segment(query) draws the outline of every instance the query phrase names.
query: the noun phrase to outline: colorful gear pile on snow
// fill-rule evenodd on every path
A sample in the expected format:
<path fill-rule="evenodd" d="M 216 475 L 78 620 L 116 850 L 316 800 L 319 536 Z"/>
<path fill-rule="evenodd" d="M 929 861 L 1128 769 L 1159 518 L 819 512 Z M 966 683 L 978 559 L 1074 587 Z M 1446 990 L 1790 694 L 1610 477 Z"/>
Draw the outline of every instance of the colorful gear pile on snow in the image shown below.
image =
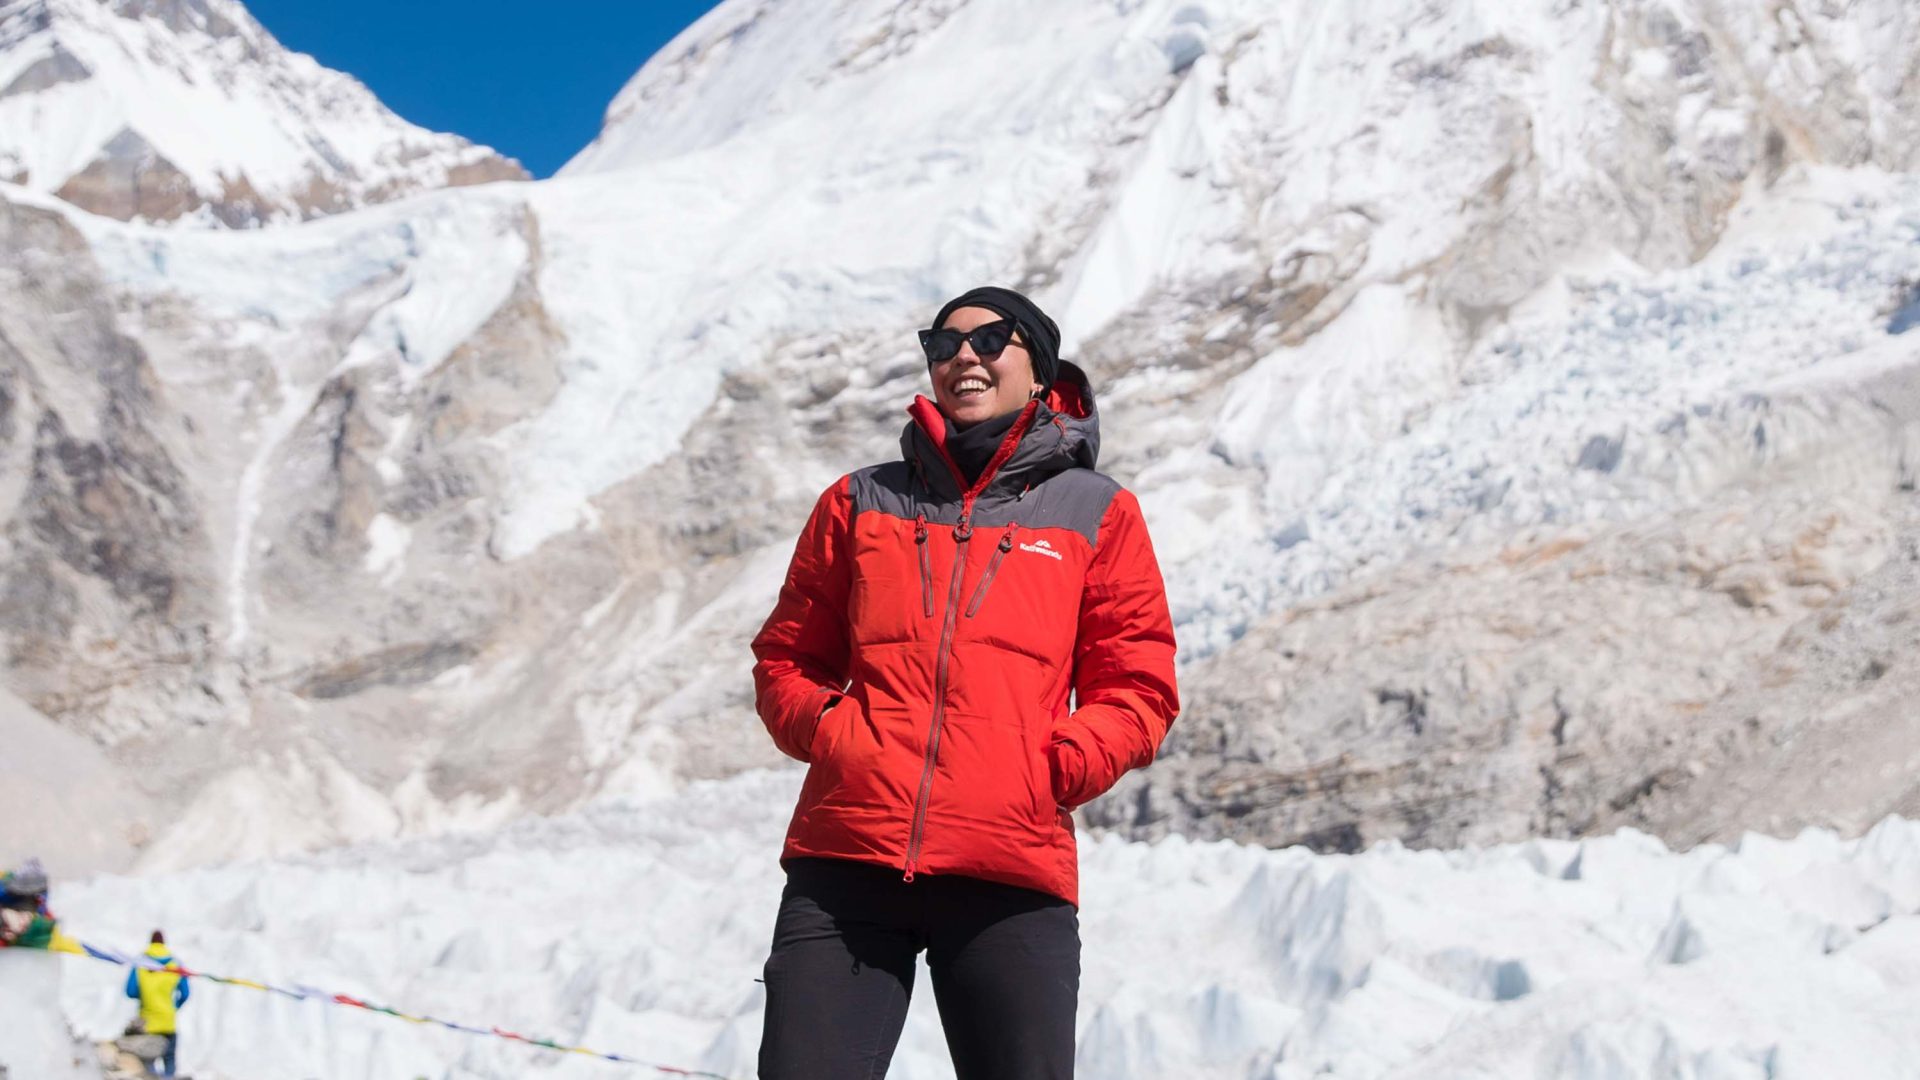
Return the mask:
<path fill-rule="evenodd" d="M 351 996 L 300 985 L 285 987 L 259 981 L 225 976 L 188 968 L 175 962 L 171 969 L 183 975 L 222 985 L 269 992 L 293 999 L 354 1008 L 389 1016 L 416 1024 L 436 1026 L 469 1035 L 493 1037 L 518 1042 L 534 1047 L 652 1069 L 665 1074 L 714 1080 L 734 1080 L 721 1074 L 660 1064 L 521 1034 L 498 1027 L 477 1027 L 428 1016 L 411 1014 Z M 55 934 L 45 947 L 50 951 L 82 955 L 122 966 L 154 969 L 160 966 L 143 956 L 136 956 L 98 947 L 62 934 Z"/>
<path fill-rule="evenodd" d="M 47 949 L 63 943 L 56 918 L 47 905 L 48 879 L 38 859 L 28 859 L 20 868 L 0 873 L 0 947 Z"/>

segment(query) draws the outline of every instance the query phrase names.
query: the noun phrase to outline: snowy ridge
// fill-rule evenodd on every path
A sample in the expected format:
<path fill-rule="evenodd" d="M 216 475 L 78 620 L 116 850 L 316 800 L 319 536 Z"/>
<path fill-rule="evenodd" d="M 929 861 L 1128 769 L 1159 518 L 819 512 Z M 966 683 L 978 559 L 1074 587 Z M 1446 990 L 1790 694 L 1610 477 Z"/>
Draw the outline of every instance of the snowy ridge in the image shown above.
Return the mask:
<path fill-rule="evenodd" d="M 1677 855 L 1635 832 L 1577 842 L 1540 841 L 1453 853 L 1382 847 L 1352 858 L 1173 839 L 1150 845 L 1105 838 L 1085 844 L 1079 1072 L 1103 1080 L 1461 1076 L 1537 1079 L 1902 1077 L 1920 1045 L 1920 823 L 1889 819 L 1855 842 L 1812 830 L 1789 842 L 1757 837 Z M 786 771 L 697 785 L 673 800 L 521 822 L 498 833 L 349 849 L 322 857 L 65 886 L 55 894 L 65 918 L 84 938 L 133 942 L 158 923 L 187 964 L 327 987 L 456 1019 L 557 1035 L 585 1045 L 743 1077 L 752 1074 L 761 996 L 757 976 L 781 886 L 773 857 L 798 777 Z M 631 1075 L 616 1068 L 238 989 L 202 986 L 183 1016 L 183 1067 L 208 1077 Z M 64 1005 L 79 1029 L 97 1037 L 116 1031 L 126 1009 L 114 968 L 74 959 L 67 964 Z M 951 1076 L 924 972 L 892 1076 L 913 1080 Z"/>
<path fill-rule="evenodd" d="M 234 0 L 10 0 L 0 5 L 0 176 L 112 217 L 238 225 L 306 218 L 387 200 L 418 190 L 526 176 L 518 165 L 456 136 L 432 133 L 399 119 L 357 81 L 284 48 Z"/>
<path fill-rule="evenodd" d="M 1092 342 L 1134 302 L 1183 299 L 1170 325 L 1248 341 L 1252 369 L 1213 393 L 1218 368 L 1188 377 L 1175 341 L 1094 369 L 1127 443 L 1193 446 L 1133 478 L 1153 510 L 1254 490 L 1245 517 L 1175 527 L 1172 547 L 1194 540 L 1243 558 L 1174 560 L 1184 642 L 1195 656 L 1217 649 L 1255 617 L 1342 580 L 1354 566 L 1532 524 L 1621 519 L 1748 475 L 1744 461 L 1675 484 L 1595 477 L 1576 464 L 1591 437 L 1665 422 L 1676 411 L 1859 348 L 1916 264 L 1912 184 L 1881 173 L 1791 176 L 1782 192 L 1759 191 L 1767 107 L 1801 107 L 1795 85 L 1709 108 L 1736 73 L 1673 68 L 1714 26 L 1620 5 L 1549 21 L 1517 10 L 1463 17 L 1413 3 L 1401 14 L 1330 12 L 1304 28 L 1257 4 L 1140 4 L 1112 13 L 1064 5 L 1039 15 L 981 4 L 840 2 L 823 11 L 744 1 L 721 6 L 648 63 L 616 100 L 601 138 L 532 199 L 553 240 L 545 291 L 576 339 L 565 392 L 520 430 L 503 551 L 516 555 L 584 519 L 595 494 L 663 459 L 729 373 L 795 338 L 873 339 L 972 278 L 1037 276 L 1073 343 Z M 1722 245 L 1711 266 L 1679 270 L 1735 228 L 1805 202 L 1829 208 L 1848 246 L 1823 256 L 1835 287 L 1798 295 L 1777 234 Z M 1287 267 L 1320 280 L 1327 331 L 1290 344 L 1284 322 L 1218 320 L 1214 290 Z M 1644 191 L 1627 188 L 1625 141 L 1651 122 L 1681 124 L 1700 145 L 1679 152 L 1725 168 L 1730 176 Z M 1795 306 L 1732 300 L 1770 349 L 1722 348 L 1713 282 L 1758 275 Z M 1876 46 L 1868 13 L 1824 29 L 1873 80 L 1915 31 L 1896 17 Z M 1130 411 L 1130 370 L 1173 385 L 1213 439 L 1171 436 L 1186 425 Z M 1905 164 L 1920 145 L 1869 96 L 1869 141 L 1831 154 Z M 1573 84 L 1552 74 L 1596 61 L 1627 65 L 1624 87 Z M 981 88 L 968 77 L 973 56 L 1048 75 Z M 1529 413 L 1532 432 L 1487 415 L 1540 395 L 1581 404 Z M 1493 311 L 1491 333 L 1461 323 L 1468 309 Z M 1820 130 L 1806 154 L 1813 164 L 1840 134 Z M 1714 203 L 1709 220 L 1682 217 L 1689 197 Z M 1585 125 L 1597 114 L 1616 130 L 1600 140 Z M 1634 318 L 1636 296 L 1650 296 L 1654 320 Z M 1463 501 L 1467 514 L 1425 505 L 1437 497 Z M 1882 207 L 1870 224 L 1848 202 Z M 1806 236 L 1835 227 L 1806 215 Z M 631 423 L 638 401 L 661 415 Z M 691 250 L 707 273 L 685 276 Z"/>
<path fill-rule="evenodd" d="M 1070 340 L 1089 341 L 1130 304 L 1292 265 L 1291 273 L 1331 273 L 1322 318 L 1346 320 L 1303 344 L 1284 343 L 1285 323 L 1218 320 L 1204 291 L 1180 309 L 1220 339 L 1249 338 L 1255 365 L 1220 394 L 1178 371 L 1179 344 L 1123 361 L 1207 411 L 1212 439 L 1137 478 L 1144 496 L 1174 514 L 1184 491 L 1257 495 L 1223 538 L 1213 527 L 1178 531 L 1255 561 L 1179 566 L 1187 646 L 1204 654 L 1280 602 L 1322 591 L 1355 564 L 1479 532 L 1621 514 L 1699 495 L 1698 483 L 1621 502 L 1571 464 L 1591 435 L 1540 412 L 1573 446 L 1482 447 L 1459 443 L 1515 437 L 1473 401 L 1602 389 L 1635 424 L 1667 420 L 1670 402 L 1633 400 L 1668 379 L 1669 358 L 1714 372 L 1685 382 L 1696 402 L 1856 348 L 1910 271 L 1913 186 L 1879 174 L 1818 174 L 1734 216 L 1760 220 L 1808 200 L 1846 220 L 1848 199 L 1884 204 L 1878 235 L 1854 221 L 1852 248 L 1829 257 L 1849 330 L 1825 341 L 1827 308 L 1796 297 L 1800 319 L 1733 297 L 1777 347 L 1757 357 L 1703 335 L 1675 336 L 1608 300 L 1566 310 L 1586 290 L 1646 295 L 1677 326 L 1689 310 L 1665 298 L 1715 269 L 1659 274 L 1704 223 L 1667 220 L 1684 192 L 1653 190 L 1654 208 L 1635 207 L 1613 178 L 1588 191 L 1610 148 L 1582 143 L 1576 114 L 1622 108 L 1590 88 L 1543 81 L 1499 102 L 1546 145 L 1515 150 L 1485 136 L 1431 135 L 1432 124 L 1471 131 L 1488 77 L 1466 68 L 1461 85 L 1403 86 L 1422 57 L 1475 51 L 1529 79 L 1571 63 L 1636 16 L 1627 10 L 1550 23 L 1508 13 L 1484 23 L 1414 6 L 1403 20 L 1337 15 L 1307 34 L 1250 6 L 1143 4 L 1119 17 L 1059 9 L 1034 28 L 1014 66 L 1054 73 L 1029 85 L 959 93 L 971 56 L 990 49 L 1013 14 L 988 5 L 838 3 L 825 13 L 744 1 L 720 6 L 649 63 L 614 103 L 606 132 L 555 181 L 527 193 L 550 247 L 541 289 L 571 338 L 562 393 L 510 433 L 512 469 L 500 550 L 512 557 L 592 518 L 588 501 L 671 454 L 723 380 L 794 338 L 874 339 L 969 279 L 1047 273 L 1031 254 L 1073 240 L 1040 296 L 1063 313 Z M 1504 267 L 1449 253 L 1487 229 L 1538 228 L 1530 266 Z M 1380 118 L 1359 103 L 1383 97 L 1426 112 L 1393 117 L 1392 140 L 1349 163 L 1338 149 Z M 1474 520 L 1430 513 L 1426 469 L 1465 471 Z M 1105 398 L 1148 444 L 1180 426 L 1127 412 L 1132 384 L 1095 367 Z M 1474 206 L 1478 186 L 1521 167 L 1533 175 L 1518 205 Z M 1634 75 L 1690 116 L 1703 73 L 1660 85 L 1650 57 Z M 1744 276 L 1777 264 L 1772 236 L 1717 261 Z M 224 275 L 196 283 L 187 264 L 152 286 L 219 302 Z M 1510 502 L 1490 501 L 1485 461 L 1505 459 L 1540 475 L 1514 478 Z M 1505 324 L 1481 338 L 1459 325 L 1461 304 L 1494 305 Z M 1533 359 L 1551 341 L 1598 314 L 1613 324 L 1552 348 L 1571 362 Z M 1070 191 L 1095 201 L 1098 226 L 1079 236 Z M 415 287 L 450 295 L 466 289 L 462 275 L 420 276 Z M 1321 81 L 1283 95 L 1268 81 L 1292 69 Z M 1755 154 L 1757 116 L 1741 112 L 1739 153 Z M 1608 350 L 1609 371 L 1569 377 L 1594 350 Z M 1277 187 L 1248 205 L 1254 171 L 1277 173 Z M 864 347 L 855 367 L 891 362 L 895 349 Z M 1654 267 L 1599 253 L 1613 240 Z M 1255 130 L 1276 112 L 1291 142 Z M 1895 142 L 1868 151 L 1902 161 L 1914 148 Z M 1389 327 L 1382 341 L 1356 339 L 1355 325 Z M 1715 193 L 1730 214 L 1742 191 L 1732 183 Z M 1309 101 L 1343 102 L 1341 113 L 1304 112 Z M 1379 56 L 1358 69 L 1345 64 L 1349 48 Z M 825 470 L 796 481 L 796 491 L 826 483 Z M 1381 503 L 1352 507 L 1355 484 Z M 1438 187 L 1407 178 L 1448 172 Z M 1042 61 L 1069 37 L 1076 51 Z M 1843 260 L 1872 258 L 1866 277 Z M 1406 36 L 1372 40 L 1404 21 Z"/>

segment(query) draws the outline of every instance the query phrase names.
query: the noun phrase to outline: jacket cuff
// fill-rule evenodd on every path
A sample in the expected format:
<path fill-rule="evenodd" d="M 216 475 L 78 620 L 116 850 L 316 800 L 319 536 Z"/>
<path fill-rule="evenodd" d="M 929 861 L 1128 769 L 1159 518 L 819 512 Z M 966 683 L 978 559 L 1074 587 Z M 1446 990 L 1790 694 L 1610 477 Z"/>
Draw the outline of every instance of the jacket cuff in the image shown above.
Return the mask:
<path fill-rule="evenodd" d="M 821 718 L 844 695 L 838 688 L 823 686 L 810 686 L 807 690 L 795 693 L 789 700 L 786 710 L 785 722 L 781 725 L 783 738 L 775 740 L 782 751 L 799 761 L 811 763 L 811 746 Z"/>
<path fill-rule="evenodd" d="M 1056 732 L 1048 748 L 1051 792 L 1056 803 L 1071 810 L 1090 800 L 1092 796 L 1081 797 L 1087 785 L 1087 760 L 1084 751 L 1066 734 Z"/>

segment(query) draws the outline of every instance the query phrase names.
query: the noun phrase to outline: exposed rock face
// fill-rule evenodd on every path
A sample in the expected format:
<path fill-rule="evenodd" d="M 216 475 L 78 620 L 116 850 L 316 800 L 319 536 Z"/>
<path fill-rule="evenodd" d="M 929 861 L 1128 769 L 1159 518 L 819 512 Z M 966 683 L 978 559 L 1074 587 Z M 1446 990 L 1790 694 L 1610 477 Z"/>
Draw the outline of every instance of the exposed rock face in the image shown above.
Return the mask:
<path fill-rule="evenodd" d="M 118 332 L 84 240 L 57 214 L 0 202 L 0 247 L 16 254 L 0 272 L 0 311 L 6 312 L 0 343 L 0 460 L 4 465 L 6 567 L 0 583 L 9 616 L 0 626 L 12 685 L 35 703 L 98 736 L 162 719 L 152 713 L 134 720 L 120 712 L 125 694 L 144 699 L 161 685 L 176 691 L 194 686 L 207 653 L 212 604 L 210 546 L 197 508 L 204 498 L 181 471 L 159 422 L 171 419 L 140 346 Z M 173 719 L 190 718 L 194 691 Z M 46 363 L 67 356 L 79 363 Z"/>
<path fill-rule="evenodd" d="M 1732 838 L 1750 829 L 1784 836 L 1810 825 L 1860 832 L 1885 815 L 1920 816 L 1920 724 L 1912 707 L 1916 688 L 1910 657 L 1915 654 L 1916 536 L 1909 522 L 1898 559 L 1858 581 L 1836 605 L 1795 625 L 1776 650 L 1735 690 L 1702 710 L 1698 723 L 1682 729 L 1678 743 L 1638 787 L 1615 800 L 1593 826 L 1596 831 L 1629 824 L 1685 843 Z"/>
<path fill-rule="evenodd" d="M 1863 576 L 1876 572 L 1895 530 L 1889 515 L 1910 519 L 1919 511 L 1910 495 L 1862 505 L 1850 498 L 1751 492 L 1665 521 L 1602 534 L 1533 534 L 1479 558 L 1451 557 L 1358 583 L 1256 627 L 1226 651 L 1189 668 L 1187 709 L 1160 762 L 1090 809 L 1091 820 L 1147 837 L 1178 833 L 1349 852 L 1386 837 L 1434 847 L 1489 843 L 1525 835 L 1584 835 L 1630 822 L 1693 840 L 1763 824 L 1778 829 L 1839 822 L 1858 829 L 1913 802 L 1911 779 L 1863 789 L 1716 814 L 1657 813 L 1643 803 L 1656 793 L 1683 788 L 1712 803 L 1725 795 L 1710 778 L 1755 755 L 1747 747 L 1762 736 L 1730 702 L 1785 693 L 1820 694 L 1797 684 L 1830 676 L 1798 673 L 1779 650 L 1807 628 L 1845 618 Z M 1905 729 L 1905 717 L 1885 715 L 1872 722 L 1877 730 Z"/>
<path fill-rule="evenodd" d="M 1819 610 L 1797 621 L 1744 681 L 1702 709 L 1694 722 L 1674 730 L 1675 741 L 1650 779 L 1593 824 L 1597 830 L 1632 824 L 1685 844 L 1733 837 L 1750 828 L 1783 835 L 1813 824 L 1860 832 L 1887 813 L 1920 817 L 1920 713 L 1912 707 L 1920 675 L 1914 662 L 1920 618 L 1920 502 L 1913 493 L 1920 478 L 1920 434 L 1908 423 L 1893 509 L 1893 540 L 1888 560 L 1853 581 Z M 1912 369 L 1875 380 L 1868 388 L 1883 414 L 1911 417 L 1920 394 L 1920 381 Z"/>
<path fill-rule="evenodd" d="M 82 171 L 69 178 L 56 194 L 88 211 L 123 220 L 138 218 L 160 221 L 173 220 L 207 203 L 190 179 L 134 131 L 124 129 L 103 147 L 100 155 Z M 232 205 L 243 213 L 254 214 L 259 207 L 244 201 Z"/>
<path fill-rule="evenodd" d="M 91 71 L 68 51 L 56 45 L 48 54 L 28 65 L 0 90 L 0 98 L 31 94 L 46 90 L 62 83 L 79 82 L 91 75 Z"/>

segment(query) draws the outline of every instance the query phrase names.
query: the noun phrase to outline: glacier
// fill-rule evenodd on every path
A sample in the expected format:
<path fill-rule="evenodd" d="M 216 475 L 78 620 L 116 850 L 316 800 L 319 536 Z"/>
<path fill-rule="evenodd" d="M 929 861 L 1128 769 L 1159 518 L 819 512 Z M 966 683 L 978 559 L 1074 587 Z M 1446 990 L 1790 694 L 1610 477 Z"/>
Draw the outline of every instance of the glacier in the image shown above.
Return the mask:
<path fill-rule="evenodd" d="M 1920 112 L 1911 75 L 1920 19 L 1902 0 L 1768 6 L 1631 0 L 1555 4 L 947 1 L 725 2 L 650 61 L 611 104 L 604 133 L 554 180 L 428 191 L 477 149 L 452 141 L 395 165 L 387 147 L 423 135 L 368 110 L 340 138 L 359 168 L 403 181 L 317 219 L 91 214 L 49 189 L 109 131 L 3 122 L 119 86 L 66 78 L 36 13 L 103 10 L 52 0 L 0 7 L 0 83 L 39 70 L 0 110 L 0 385 L 1 570 L 9 685 L 0 725 L 45 751 L 7 793 L 75 841 L 75 871 L 143 871 L 59 883 L 55 903 L 81 937 L 125 948 L 162 924 L 189 963 L 740 1076 L 750 1074 L 781 824 L 795 788 L 750 714 L 742 641 L 765 612 L 807 501 L 839 473 L 885 455 L 921 380 L 911 322 L 976 279 L 1021 285 L 1059 315 L 1110 419 L 1105 465 L 1142 496 L 1178 617 L 1188 707 L 1162 760 L 1083 815 L 1087 938 L 1079 1067 L 1087 1077 L 1895 1077 L 1911 1074 L 1920 960 L 1920 733 L 1908 704 L 1920 689 L 1920 336 L 1909 332 L 1920 265 Z M 186 1013 L 185 1066 L 206 1077 L 612 1075 L 629 1071 L 234 988 L 204 987 Z M 201 101 L 250 69 L 209 64 L 205 38 L 119 1 L 142 48 L 182 57 L 197 90 L 159 85 L 178 125 L 145 124 L 190 181 L 303 176 L 301 139 L 234 161 L 192 125 L 247 103 Z M 32 984 L 34 1054 L 115 1032 L 129 1009 L 105 964 L 62 959 L 59 1010 Z M 333 83 L 298 58 L 271 56 L 300 92 L 234 124 L 332 124 L 301 95 Z M 923 992 L 894 1075 L 951 1075 Z M 146 561 L 95 567 L 96 539 Z M 184 0 L 174 11 L 236 13 L 227 0 Z M 47 462 L 105 463 L 68 477 Z"/>
<path fill-rule="evenodd" d="M 1458 1077 L 1571 1080 L 1904 1077 L 1920 1049 L 1920 822 L 1889 817 L 1854 841 L 1820 830 L 1673 852 L 1640 832 L 1436 852 L 1383 844 L 1351 857 L 1172 837 L 1152 844 L 1105 835 L 1084 842 L 1078 1073 L 1101 1080 Z M 775 857 L 800 774 L 777 769 L 692 785 L 672 799 L 606 804 L 559 818 L 525 818 L 500 829 L 166 874 L 57 883 L 53 898 L 68 930 L 89 943 L 124 949 L 160 925 L 183 963 L 222 975 L 323 988 L 412 1012 L 723 1075 L 752 1076 L 762 994 L 757 982 L 782 884 Z M 651 1071 L 419 1026 L 356 1010 L 203 982 L 182 1014 L 181 1068 L 200 1078 L 623 1076 Z M 59 1004 L 75 1030 L 94 1040 L 117 1034 L 129 1012 L 120 967 L 65 957 Z M 920 1080 L 952 1076 L 923 972 L 891 1076 Z"/>

